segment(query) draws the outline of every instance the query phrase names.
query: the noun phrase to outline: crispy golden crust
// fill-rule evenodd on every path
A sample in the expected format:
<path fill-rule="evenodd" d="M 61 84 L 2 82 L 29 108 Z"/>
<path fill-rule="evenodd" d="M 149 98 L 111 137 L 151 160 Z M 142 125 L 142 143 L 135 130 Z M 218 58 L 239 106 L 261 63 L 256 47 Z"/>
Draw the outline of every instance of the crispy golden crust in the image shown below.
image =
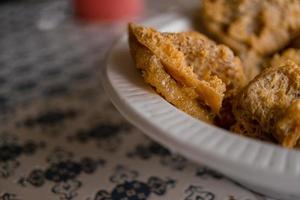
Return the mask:
<path fill-rule="evenodd" d="M 223 99 L 222 106 L 220 110 L 219 115 L 215 117 L 214 123 L 224 128 L 228 129 L 235 121 L 234 117 L 232 113 L 232 99 L 245 84 L 246 80 L 242 65 L 238 57 L 234 56 L 233 52 L 227 47 L 223 45 L 216 45 L 216 43 L 210 40 L 205 36 L 196 32 L 184 32 L 182 33 L 163 33 L 164 36 L 169 38 L 173 43 L 178 50 L 182 51 L 189 66 L 192 66 L 194 72 L 198 77 L 200 79 L 206 79 L 207 75 L 214 75 L 221 79 L 226 85 L 225 99 Z"/>
<path fill-rule="evenodd" d="M 202 9 L 203 14 L 206 20 L 203 21 L 210 30 L 219 35 L 233 40 L 236 44 L 231 45 L 236 49 L 243 50 L 250 48 L 263 55 L 276 51 L 286 45 L 291 38 L 295 37 L 298 32 L 299 34 L 300 24 L 300 2 L 297 0 L 268 0 L 264 1 L 258 0 L 203 0 Z"/>
<path fill-rule="evenodd" d="M 260 55 L 256 52 L 252 50 L 248 50 L 248 51 L 239 52 L 237 53 L 241 60 L 244 67 L 244 71 L 248 82 L 250 81 L 261 72 L 261 67 L 264 63 L 266 58 L 265 57 Z"/>
<path fill-rule="evenodd" d="M 243 136 L 249 137 L 254 139 L 258 139 L 264 141 L 274 143 L 276 143 L 276 141 L 272 136 L 265 132 L 258 126 L 254 125 L 250 123 L 246 123 L 239 121 L 232 125 L 230 129 L 233 132 Z"/>
<path fill-rule="evenodd" d="M 286 50 L 281 54 L 278 54 L 274 55 L 270 62 L 269 66 L 276 66 L 283 65 L 288 60 L 290 60 L 294 62 L 298 65 L 300 66 L 300 49 L 295 49 L 291 48 Z"/>
<path fill-rule="evenodd" d="M 201 13 L 203 18 L 203 22 L 208 31 L 216 37 L 220 41 L 226 44 L 237 52 L 241 59 L 245 67 L 245 72 L 248 77 L 251 78 L 259 72 L 259 66 L 264 57 L 277 51 L 287 45 L 300 31 L 300 0 L 267 0 L 263 1 L 259 0 L 202 0 Z"/>
<path fill-rule="evenodd" d="M 226 88 L 226 96 L 236 91 L 245 84 L 245 76 L 239 59 L 226 47 L 222 45 L 217 45 L 206 37 L 205 36 L 195 32 L 173 33 L 160 33 L 152 28 L 148 28 L 132 24 L 130 24 L 129 28 L 138 41 L 156 55 L 161 61 L 167 72 L 176 80 L 183 85 L 194 88 L 202 101 L 211 107 L 214 112 L 219 113 Z"/>
<path fill-rule="evenodd" d="M 232 113 L 232 99 L 235 94 L 244 86 L 246 82 L 246 78 L 240 61 L 238 57 L 234 56 L 233 52 L 227 47 L 223 45 L 216 45 L 216 43 L 210 40 L 205 36 L 196 32 L 184 32 L 182 33 L 164 33 L 164 36 L 168 37 L 172 41 L 176 48 L 184 53 L 185 58 L 188 65 L 193 67 L 194 73 L 201 79 L 206 79 L 207 75 L 214 75 L 221 79 L 226 85 L 225 99 L 223 99 L 222 106 L 220 110 L 219 115 L 215 117 L 214 123 L 219 126 L 228 129 L 235 121 L 234 117 Z"/>
<path fill-rule="evenodd" d="M 216 113 L 218 113 L 224 96 L 225 88 L 225 84 L 218 77 L 214 76 L 209 76 L 208 80 L 204 80 L 198 79 L 197 75 L 193 71 L 192 67 L 187 65 L 184 55 L 181 51 L 177 50 L 171 41 L 153 28 L 149 28 L 136 25 L 130 23 L 129 28 L 139 42 L 146 47 L 152 52 L 160 59 L 164 66 L 167 72 L 176 80 L 182 84 L 186 86 L 194 88 L 198 95 L 200 99 L 210 106 L 212 110 Z"/>
<path fill-rule="evenodd" d="M 298 99 L 292 102 L 292 103 L 287 109 L 283 115 L 284 116 L 281 116 L 276 124 L 276 130 L 274 133 L 274 135 L 279 142 L 280 143 L 285 147 L 292 148 L 296 146 L 300 138 L 300 100 Z"/>
<path fill-rule="evenodd" d="M 164 33 L 163 35 L 173 42 L 174 46 L 180 51 L 184 54 L 185 60 L 188 66 L 190 66 L 193 68 L 193 72 L 197 75 L 198 79 L 203 79 L 205 80 L 212 75 L 216 76 L 222 80 L 226 85 L 226 90 L 225 95 L 229 96 L 237 91 L 245 85 L 246 81 L 242 65 L 239 58 L 235 56 L 231 50 L 227 47 L 223 45 L 218 45 L 214 42 L 210 40 L 205 36 L 196 32 L 184 32 L 182 33 Z"/>
<path fill-rule="evenodd" d="M 238 124 L 242 124 L 248 130 L 256 130 L 254 134 L 260 135 L 261 133 L 266 134 L 270 134 L 266 137 L 276 137 L 274 129 L 274 125 L 284 113 L 294 99 L 299 98 L 300 94 L 300 67 L 288 60 L 284 65 L 270 67 L 266 69 L 246 86 L 241 93 L 237 96 L 233 111 Z M 234 129 L 232 130 L 239 131 L 238 129 Z M 242 130 L 240 134 L 243 134 Z"/>
<path fill-rule="evenodd" d="M 163 65 L 158 57 L 152 53 L 149 49 L 139 43 L 133 33 L 129 29 L 129 40 L 130 50 L 134 61 L 137 67 L 142 70 L 142 74 L 146 82 L 153 86 L 158 93 L 162 95 L 165 99 L 174 105 L 178 108 L 194 117 L 206 122 L 211 123 L 213 116 L 205 107 L 198 102 L 197 98 L 198 96 L 193 88 L 186 86 L 181 85 L 176 82 L 165 70 Z"/>

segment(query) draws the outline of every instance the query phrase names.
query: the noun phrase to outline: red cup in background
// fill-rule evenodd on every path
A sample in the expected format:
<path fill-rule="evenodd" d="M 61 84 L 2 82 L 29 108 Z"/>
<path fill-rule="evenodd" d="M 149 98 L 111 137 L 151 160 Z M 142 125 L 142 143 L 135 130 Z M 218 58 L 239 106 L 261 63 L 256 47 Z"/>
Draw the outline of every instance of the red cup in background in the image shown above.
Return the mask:
<path fill-rule="evenodd" d="M 143 0 L 74 0 L 74 7 L 76 15 L 81 19 L 87 21 L 124 21 L 132 19 L 141 15 L 143 11 L 144 4 Z"/>

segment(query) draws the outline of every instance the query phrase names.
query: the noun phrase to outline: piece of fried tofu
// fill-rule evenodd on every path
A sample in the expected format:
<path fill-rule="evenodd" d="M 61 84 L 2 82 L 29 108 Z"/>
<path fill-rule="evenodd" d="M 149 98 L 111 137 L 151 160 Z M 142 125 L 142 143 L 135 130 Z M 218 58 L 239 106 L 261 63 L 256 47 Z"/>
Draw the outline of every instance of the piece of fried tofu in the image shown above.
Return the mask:
<path fill-rule="evenodd" d="M 276 66 L 284 64 L 287 60 L 290 60 L 294 62 L 298 65 L 300 66 L 300 49 L 290 48 L 285 50 L 280 54 L 278 54 L 274 55 L 270 62 L 270 66 Z"/>
<path fill-rule="evenodd" d="M 155 55 L 147 48 L 138 42 L 135 36 L 129 31 L 129 39 L 130 49 L 132 56 L 137 68 L 141 69 L 142 75 L 145 81 L 149 84 L 161 95 L 169 102 L 181 110 L 192 116 L 205 122 L 212 123 L 213 117 L 210 113 L 197 99 L 197 95 L 194 89 L 177 83 L 166 71 L 164 67 L 159 58 Z"/>
<path fill-rule="evenodd" d="M 258 138 L 262 134 L 268 134 L 263 137 L 273 137 L 278 140 L 279 143 L 286 146 L 284 140 L 276 133 L 276 123 L 287 113 L 285 113 L 294 100 L 300 97 L 300 67 L 292 61 L 288 60 L 281 65 L 268 67 L 264 70 L 253 80 L 248 84 L 236 98 L 233 111 L 237 121 L 237 125 L 233 126 L 232 130 L 243 134 L 243 129 L 245 129 L 245 135 L 250 131 L 253 136 Z M 242 125 L 243 128 L 236 128 Z"/>
<path fill-rule="evenodd" d="M 292 103 L 286 110 L 276 123 L 275 128 L 274 137 L 285 147 L 291 148 L 295 147 L 299 145 L 300 135 L 300 99 L 295 99 Z"/>
<path fill-rule="evenodd" d="M 155 58 L 155 64 L 152 57 L 152 65 L 159 65 L 165 74 L 170 76 L 170 79 L 175 83 L 172 87 L 177 86 L 177 87 L 186 88 L 194 99 L 199 102 L 200 107 L 207 108 L 203 110 L 212 110 L 208 113 L 218 114 L 221 108 L 224 97 L 233 93 L 245 84 L 245 78 L 240 60 L 234 56 L 230 49 L 222 45 L 217 45 L 202 34 L 194 32 L 170 33 L 161 33 L 154 29 L 134 24 L 129 24 L 129 42 L 132 56 L 135 61 L 138 68 L 142 69 L 143 73 L 146 74 L 150 64 L 150 61 L 139 61 L 142 59 L 149 59 L 150 56 Z M 153 81 L 150 83 L 149 79 L 155 79 L 148 74 L 146 81 L 152 85 L 158 92 L 170 102 L 180 109 L 185 110 L 175 104 L 169 97 L 169 100 L 160 88 L 169 87 L 162 82 L 157 82 L 154 86 Z M 140 55 L 136 56 L 138 48 Z"/>
<path fill-rule="evenodd" d="M 269 0 L 267 1 L 261 0 L 201 0 L 201 15 L 203 19 L 202 21 L 208 32 L 221 42 L 227 45 L 235 51 L 240 57 L 244 65 L 246 74 L 250 81 L 254 77 L 260 72 L 260 66 L 266 56 L 268 56 L 276 52 L 284 47 L 293 39 L 299 35 L 300 29 L 300 1 L 296 0 Z"/>

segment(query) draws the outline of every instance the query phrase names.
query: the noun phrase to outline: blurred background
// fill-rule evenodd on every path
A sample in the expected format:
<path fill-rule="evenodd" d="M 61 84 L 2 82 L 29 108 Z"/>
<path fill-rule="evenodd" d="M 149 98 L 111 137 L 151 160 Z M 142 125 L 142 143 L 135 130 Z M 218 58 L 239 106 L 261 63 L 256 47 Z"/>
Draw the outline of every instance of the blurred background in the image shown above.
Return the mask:
<path fill-rule="evenodd" d="M 95 70 L 89 68 L 99 68 L 104 65 L 104 57 L 112 42 L 122 33 L 126 32 L 126 25 L 128 21 L 141 21 L 167 12 L 178 11 L 183 12 L 187 9 L 198 3 L 198 1 L 175 1 L 165 0 L 161 1 L 155 0 L 148 1 L 144 0 L 53 0 L 12 0 L 8 1 L 1 1 L 0 6 L 0 64 L 1 68 L 0 75 L 1 86 L 0 91 L 0 100 L 2 110 L 12 109 L 14 103 L 23 102 L 38 95 L 47 96 L 57 93 L 65 93 L 71 85 L 86 76 L 94 74 Z M 81 82 L 80 86 L 86 85 Z M 9 88 L 5 83 L 10 85 Z"/>

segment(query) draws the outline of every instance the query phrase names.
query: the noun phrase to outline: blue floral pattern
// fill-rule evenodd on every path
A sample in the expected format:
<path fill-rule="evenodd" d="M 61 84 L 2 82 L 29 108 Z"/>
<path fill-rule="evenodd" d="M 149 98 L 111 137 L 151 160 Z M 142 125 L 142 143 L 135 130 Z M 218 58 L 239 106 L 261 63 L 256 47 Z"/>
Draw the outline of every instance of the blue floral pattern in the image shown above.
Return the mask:
<path fill-rule="evenodd" d="M 140 145 L 142 144 L 137 145 L 134 150 L 128 153 L 127 156 L 130 158 L 138 157 L 144 160 L 148 160 L 152 158 L 153 157 L 159 157 L 160 159 L 161 164 L 169 167 L 175 170 L 179 170 L 179 171 L 183 170 L 186 166 L 187 164 L 187 160 L 179 155 L 173 154 L 168 150 L 162 146 L 157 143 L 153 142 L 149 142 L 151 143 L 146 145 Z"/>
<path fill-rule="evenodd" d="M 70 200 L 77 196 L 77 191 L 82 185 L 81 181 L 76 178 L 83 173 L 87 174 L 91 174 L 96 171 L 99 166 L 103 166 L 106 162 L 102 159 L 95 160 L 91 158 L 87 157 L 83 158 L 78 162 L 73 160 L 73 154 L 63 150 L 57 147 L 48 158 L 49 165 L 45 170 L 39 169 L 35 169 L 31 171 L 27 177 L 22 177 L 19 181 L 20 184 L 25 187 L 29 184 L 35 187 L 40 187 L 44 185 L 46 181 L 54 182 L 54 186 L 51 189 L 53 193 L 60 195 L 60 199 L 65 200 Z"/>
<path fill-rule="evenodd" d="M 16 194 L 10 193 L 5 193 L 0 195 L 0 200 L 20 200 L 20 198 L 18 198 Z"/>
<path fill-rule="evenodd" d="M 222 179 L 225 177 L 222 174 L 216 171 L 209 168 L 202 166 L 204 167 L 201 167 L 197 168 L 196 173 L 195 175 L 204 179 L 209 178 L 207 177 L 211 177 L 215 179 Z"/>
<path fill-rule="evenodd" d="M 97 146 L 102 149 L 105 150 L 110 151 L 112 152 L 117 150 L 120 145 L 122 141 L 121 135 L 125 133 L 131 128 L 126 124 L 114 124 L 102 123 L 98 123 L 98 124 L 87 130 L 80 130 L 74 135 L 67 138 L 71 141 L 75 141 L 74 140 L 84 144 L 91 140 L 96 141 Z"/>
<path fill-rule="evenodd" d="M 37 143 L 32 141 L 28 141 L 23 144 L 21 144 L 18 142 L 16 137 L 15 137 L 11 134 L 4 133 L 0 134 L 0 178 L 7 178 L 11 176 L 14 172 L 20 165 L 18 158 L 23 155 L 31 156 L 32 155 L 39 149 L 44 147 L 45 146 L 44 142 Z"/>
<path fill-rule="evenodd" d="M 48 112 L 42 113 L 38 116 L 34 118 L 30 118 L 25 120 L 24 122 L 24 126 L 29 127 L 42 126 L 46 127 L 55 125 L 63 123 L 64 120 L 67 119 L 76 117 L 76 112 L 72 110 L 63 111 L 59 110 L 49 110 Z"/>
<path fill-rule="evenodd" d="M 136 171 L 128 169 L 120 165 L 116 167 L 115 173 L 112 176 L 110 180 L 115 183 L 118 183 L 111 192 L 103 190 L 98 191 L 93 199 L 96 200 L 125 200 L 123 199 L 130 200 L 147 200 L 152 193 L 157 195 L 162 196 L 167 192 L 168 187 L 175 187 L 175 180 L 169 179 L 164 180 L 158 177 L 153 176 L 149 178 L 147 182 L 143 182 L 138 180 L 134 180 L 138 175 Z"/>
<path fill-rule="evenodd" d="M 187 195 L 184 200 L 215 200 L 215 196 L 212 192 L 205 190 L 200 186 L 190 185 L 185 191 L 186 194 L 187 192 Z"/>

